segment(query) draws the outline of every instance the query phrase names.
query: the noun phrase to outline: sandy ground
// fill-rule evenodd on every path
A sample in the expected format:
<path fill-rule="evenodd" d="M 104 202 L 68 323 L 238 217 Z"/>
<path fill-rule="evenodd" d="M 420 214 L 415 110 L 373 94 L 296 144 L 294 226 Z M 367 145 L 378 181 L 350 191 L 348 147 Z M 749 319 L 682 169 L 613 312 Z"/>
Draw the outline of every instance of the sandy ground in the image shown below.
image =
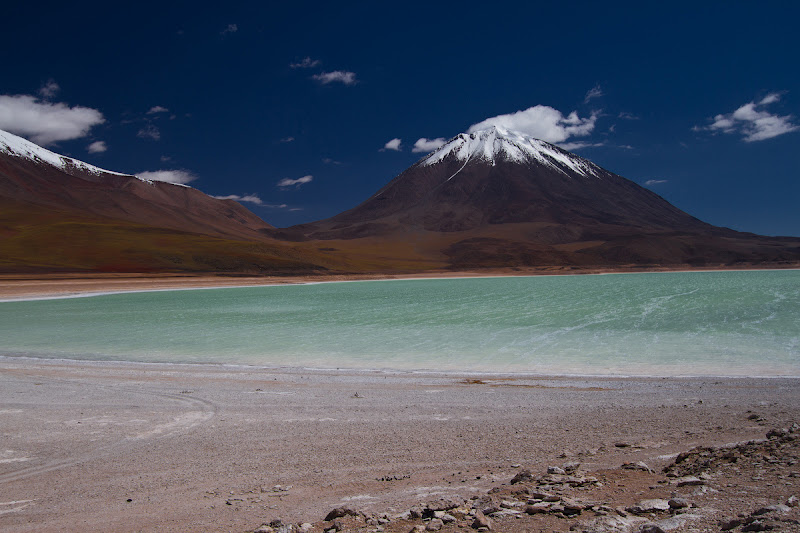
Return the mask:
<path fill-rule="evenodd" d="M 751 453 L 738 464 L 712 472 L 702 486 L 677 489 L 661 470 L 693 446 L 720 446 L 765 437 L 766 431 L 800 422 L 800 379 L 697 379 L 587 378 L 310 371 L 205 365 L 159 365 L 50 361 L 0 356 L 0 531 L 251 531 L 278 518 L 285 524 L 313 523 L 316 532 L 338 524 L 322 520 L 333 507 L 346 506 L 365 514 L 341 519 L 340 531 L 407 532 L 414 526 L 433 527 L 431 517 L 408 517 L 408 509 L 424 509 L 431 500 L 472 501 L 451 512 L 474 513 L 442 526 L 442 532 L 470 529 L 476 509 L 494 510 L 494 531 L 638 531 L 644 518 L 623 511 L 640 499 L 685 496 L 692 503 L 685 514 L 647 515 L 670 531 L 718 531 L 720 520 L 732 518 L 743 521 L 731 531 L 757 531 L 762 506 L 781 504 L 800 494 L 799 438 L 777 451 Z M 346 280 L 352 276 L 283 278 L 163 275 L 70 275 L 30 276 L 0 275 L 0 299 L 74 295 L 82 293 Z M 598 483 L 568 487 L 537 478 L 521 489 L 509 481 L 524 468 L 542 476 L 548 467 L 576 463 Z M 554 513 L 529 515 L 513 506 L 536 505 L 540 487 L 565 497 L 577 497 L 593 503 L 578 517 Z M 800 508 L 794 506 L 771 523 L 779 531 L 800 531 Z M 474 273 L 437 273 L 437 277 L 542 273 L 497 271 Z M 644 461 L 653 472 L 620 470 L 620 464 Z M 593 519 L 614 522 L 595 528 Z"/>
<path fill-rule="evenodd" d="M 505 487 L 521 468 L 543 474 L 548 466 L 577 461 L 589 472 L 617 472 L 621 463 L 643 461 L 658 473 L 682 451 L 698 445 L 717 445 L 764 437 L 769 427 L 785 427 L 800 418 L 800 381 L 792 379 L 713 379 L 565 378 L 332 372 L 203 365 L 155 365 L 124 363 L 92 363 L 0 358 L 0 531 L 250 531 L 277 518 L 287 523 L 312 522 L 317 532 L 331 524 L 320 522 L 332 508 L 343 505 L 365 512 L 392 516 L 432 499 L 483 497 L 494 487 Z M 740 481 L 719 481 L 712 490 L 725 502 L 735 495 L 745 508 L 785 501 L 800 488 L 797 466 L 775 468 L 777 478 L 748 477 L 749 494 Z M 626 481 L 618 475 L 591 498 L 631 504 L 633 487 L 643 492 L 667 486 L 664 478 Z M 496 531 L 567 531 L 573 523 L 565 519 L 529 517 L 540 522 L 495 520 Z M 410 531 L 409 522 L 394 521 L 361 531 Z M 715 530 L 688 526 L 679 531 Z M 447 524 L 442 531 L 460 530 Z"/>

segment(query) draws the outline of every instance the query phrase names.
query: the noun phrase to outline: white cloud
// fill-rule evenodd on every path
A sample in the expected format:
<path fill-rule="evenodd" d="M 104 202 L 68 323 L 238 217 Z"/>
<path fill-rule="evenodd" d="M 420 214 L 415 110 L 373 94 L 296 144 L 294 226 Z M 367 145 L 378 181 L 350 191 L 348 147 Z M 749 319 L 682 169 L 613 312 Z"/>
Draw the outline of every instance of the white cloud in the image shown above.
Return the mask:
<path fill-rule="evenodd" d="M 159 181 L 183 185 L 195 180 L 197 177 L 188 171 L 182 170 L 160 170 L 156 171 L 148 171 L 137 173 L 136 176 L 142 179 L 154 181 Z"/>
<path fill-rule="evenodd" d="M 90 153 L 101 153 L 107 151 L 107 144 L 103 141 L 96 141 L 87 146 L 87 151 Z"/>
<path fill-rule="evenodd" d="M 229 24 L 221 33 L 223 36 L 231 33 L 235 33 L 239 30 L 237 24 Z"/>
<path fill-rule="evenodd" d="M 660 179 L 652 179 L 645 181 L 644 185 L 649 186 L 661 184 L 668 182 L 668 180 Z"/>
<path fill-rule="evenodd" d="M 29 138 L 34 142 L 41 145 L 48 145 L 61 141 L 71 140 L 85 137 L 92 127 L 104 123 L 105 119 L 100 111 L 84 107 L 71 107 L 63 103 L 56 103 L 44 102 L 31 95 L 0 95 L 0 128 L 21 136 Z"/>
<path fill-rule="evenodd" d="M 762 99 L 759 103 L 761 105 L 767 105 L 779 101 L 781 96 L 780 93 L 770 93 Z"/>
<path fill-rule="evenodd" d="M 137 137 L 147 139 L 151 139 L 156 141 L 160 140 L 160 131 L 155 125 L 149 124 L 141 128 L 137 133 Z"/>
<path fill-rule="evenodd" d="M 283 188 L 294 186 L 298 187 L 304 184 L 311 182 L 313 179 L 313 175 L 308 175 L 295 179 L 285 178 L 281 180 L 277 183 L 277 186 Z"/>
<path fill-rule="evenodd" d="M 319 66 L 322 62 L 319 60 L 313 59 L 307 56 L 300 61 L 295 63 L 291 63 L 289 66 L 293 69 L 304 68 L 313 68 Z"/>
<path fill-rule="evenodd" d="M 164 113 L 169 111 L 169 109 L 165 107 L 159 105 L 151 107 L 146 114 L 150 115 L 153 114 Z"/>
<path fill-rule="evenodd" d="M 338 165 L 342 165 L 342 162 L 333 159 L 328 157 L 326 157 L 322 159 L 322 163 L 327 164 Z"/>
<path fill-rule="evenodd" d="M 618 118 L 629 120 L 637 120 L 640 118 L 639 117 L 629 112 L 627 112 L 623 111 L 618 114 Z"/>
<path fill-rule="evenodd" d="M 415 142 L 411 152 L 417 153 L 422 152 L 426 153 L 438 149 L 446 143 L 446 139 L 444 138 L 426 139 L 428 138 L 420 138 Z"/>
<path fill-rule="evenodd" d="M 580 118 L 575 110 L 565 117 L 560 111 L 548 106 L 538 105 L 527 109 L 518 111 L 514 113 L 495 116 L 473 125 L 468 129 L 469 133 L 497 126 L 510 130 L 517 131 L 548 142 L 555 143 L 563 142 L 574 136 L 586 136 L 592 132 L 598 115 L 594 112 L 589 118 Z"/>
<path fill-rule="evenodd" d="M 713 133 L 740 134 L 745 142 L 752 142 L 765 140 L 795 131 L 800 130 L 800 125 L 796 124 L 792 115 L 781 116 L 764 110 L 765 106 L 778 102 L 782 96 L 777 92 L 769 94 L 757 102 L 750 102 L 741 106 L 731 113 L 716 115 L 709 126 L 694 126 L 693 131 L 709 131 Z"/>
<path fill-rule="evenodd" d="M 291 136 L 287 136 L 289 137 L 281 138 L 279 142 L 284 143 L 289 143 L 295 141 L 295 137 Z"/>
<path fill-rule="evenodd" d="M 565 150 L 571 151 L 589 147 L 599 147 L 607 145 L 602 142 L 598 143 L 594 143 L 578 141 L 578 142 L 559 143 L 559 147 L 563 148 Z"/>
<path fill-rule="evenodd" d="M 601 88 L 598 84 L 587 92 L 585 96 L 584 103 L 588 103 L 590 100 L 601 97 L 605 94 L 604 93 Z"/>
<path fill-rule="evenodd" d="M 401 145 L 402 143 L 400 138 L 393 138 L 384 145 L 383 151 L 389 150 L 394 151 L 401 151 Z"/>
<path fill-rule="evenodd" d="M 324 72 L 320 74 L 313 75 L 312 79 L 319 82 L 324 85 L 337 82 L 348 86 L 357 84 L 356 75 L 354 72 L 344 71 L 333 71 L 331 72 Z"/>
<path fill-rule="evenodd" d="M 239 202 L 247 202 L 252 203 L 258 205 L 264 205 L 262 200 L 255 194 L 248 194 L 244 195 L 235 195 L 217 196 L 213 196 L 213 198 L 224 200 L 233 200 Z"/>
<path fill-rule="evenodd" d="M 60 86 L 53 80 L 49 79 L 46 84 L 42 86 L 39 90 L 39 94 L 42 98 L 47 99 L 53 98 L 60 90 Z"/>

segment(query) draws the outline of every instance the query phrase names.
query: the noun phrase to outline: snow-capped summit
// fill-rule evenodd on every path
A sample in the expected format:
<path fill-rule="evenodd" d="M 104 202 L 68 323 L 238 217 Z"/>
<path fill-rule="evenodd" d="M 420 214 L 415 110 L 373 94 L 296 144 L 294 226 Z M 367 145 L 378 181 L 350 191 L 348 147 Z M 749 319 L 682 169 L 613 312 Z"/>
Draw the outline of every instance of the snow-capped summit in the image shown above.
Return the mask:
<path fill-rule="evenodd" d="M 441 147 L 421 160 L 419 164 L 426 166 L 434 165 L 449 157 L 453 157 L 464 162 L 482 160 L 494 164 L 499 161 L 542 164 L 566 174 L 575 173 L 585 176 L 601 177 L 602 169 L 589 161 L 549 143 L 519 132 L 509 130 L 496 126 L 486 129 L 457 135 Z"/>
<path fill-rule="evenodd" d="M 82 172 L 94 175 L 108 174 L 122 176 L 129 176 L 128 174 L 124 174 L 99 168 L 81 161 L 55 153 L 16 135 L 0 130 L 0 151 L 9 155 L 30 160 L 34 162 L 48 164 L 72 175 Z"/>

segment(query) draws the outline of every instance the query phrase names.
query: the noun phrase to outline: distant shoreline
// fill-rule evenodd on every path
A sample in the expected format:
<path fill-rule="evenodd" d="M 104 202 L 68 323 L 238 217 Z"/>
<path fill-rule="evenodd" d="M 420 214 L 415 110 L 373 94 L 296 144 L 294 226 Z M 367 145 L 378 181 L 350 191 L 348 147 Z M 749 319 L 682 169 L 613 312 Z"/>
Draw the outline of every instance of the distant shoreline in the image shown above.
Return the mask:
<path fill-rule="evenodd" d="M 573 269 L 554 267 L 519 269 L 506 268 L 485 270 L 445 271 L 430 271 L 410 273 L 380 273 L 324 274 L 254 276 L 217 273 L 196 274 L 186 273 L 118 273 L 0 274 L 0 302 L 11 301 L 82 297 L 131 292 L 148 292 L 166 290 L 182 290 L 224 288 L 235 288 L 335 282 L 433 279 L 582 275 L 648 273 L 746 271 L 777 270 L 799 270 L 800 265 L 746 265 L 739 267 L 716 266 L 704 268 L 688 268 L 684 266 L 642 268 L 638 267 Z"/>

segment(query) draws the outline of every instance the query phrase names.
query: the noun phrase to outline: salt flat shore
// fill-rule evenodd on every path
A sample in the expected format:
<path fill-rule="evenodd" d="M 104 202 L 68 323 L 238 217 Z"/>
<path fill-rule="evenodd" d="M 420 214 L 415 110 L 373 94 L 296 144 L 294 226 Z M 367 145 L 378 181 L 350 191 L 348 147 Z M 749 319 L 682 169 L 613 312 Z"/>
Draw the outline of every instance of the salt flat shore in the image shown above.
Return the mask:
<path fill-rule="evenodd" d="M 518 276 L 600 274 L 654 272 L 683 272 L 688 270 L 680 267 L 659 267 L 643 268 L 633 266 L 629 268 L 608 269 L 559 267 L 500 268 L 471 271 L 435 271 L 395 273 L 320 274 L 273 276 L 227 275 L 219 274 L 158 273 L 154 274 L 138 273 L 128 273 L 0 274 L 0 301 L 21 299 L 63 297 L 120 292 L 274 285 L 304 283 L 404 279 Z M 690 269 L 697 272 L 721 270 L 776 269 L 800 269 L 800 265 L 769 265 L 751 266 L 744 265 L 737 267 L 711 267 Z"/>
<path fill-rule="evenodd" d="M 643 524 L 661 524 L 663 531 L 718 531 L 722 520 L 739 520 L 730 531 L 749 531 L 763 522 L 782 531 L 798 531 L 798 510 L 791 496 L 800 496 L 799 430 L 791 425 L 800 419 L 800 379 L 781 379 L 544 377 L 540 376 L 395 373 L 188 365 L 76 362 L 0 357 L 0 531 L 297 531 L 304 522 L 308 531 L 354 531 L 467 530 L 487 525 L 497 531 L 639 531 Z M 762 438 L 748 447 L 701 450 L 676 465 L 676 455 L 698 446 L 722 446 Z M 666 501 L 678 502 L 674 508 L 636 508 L 641 500 Z M 335 507 L 343 510 L 340 517 L 327 516 Z"/>

